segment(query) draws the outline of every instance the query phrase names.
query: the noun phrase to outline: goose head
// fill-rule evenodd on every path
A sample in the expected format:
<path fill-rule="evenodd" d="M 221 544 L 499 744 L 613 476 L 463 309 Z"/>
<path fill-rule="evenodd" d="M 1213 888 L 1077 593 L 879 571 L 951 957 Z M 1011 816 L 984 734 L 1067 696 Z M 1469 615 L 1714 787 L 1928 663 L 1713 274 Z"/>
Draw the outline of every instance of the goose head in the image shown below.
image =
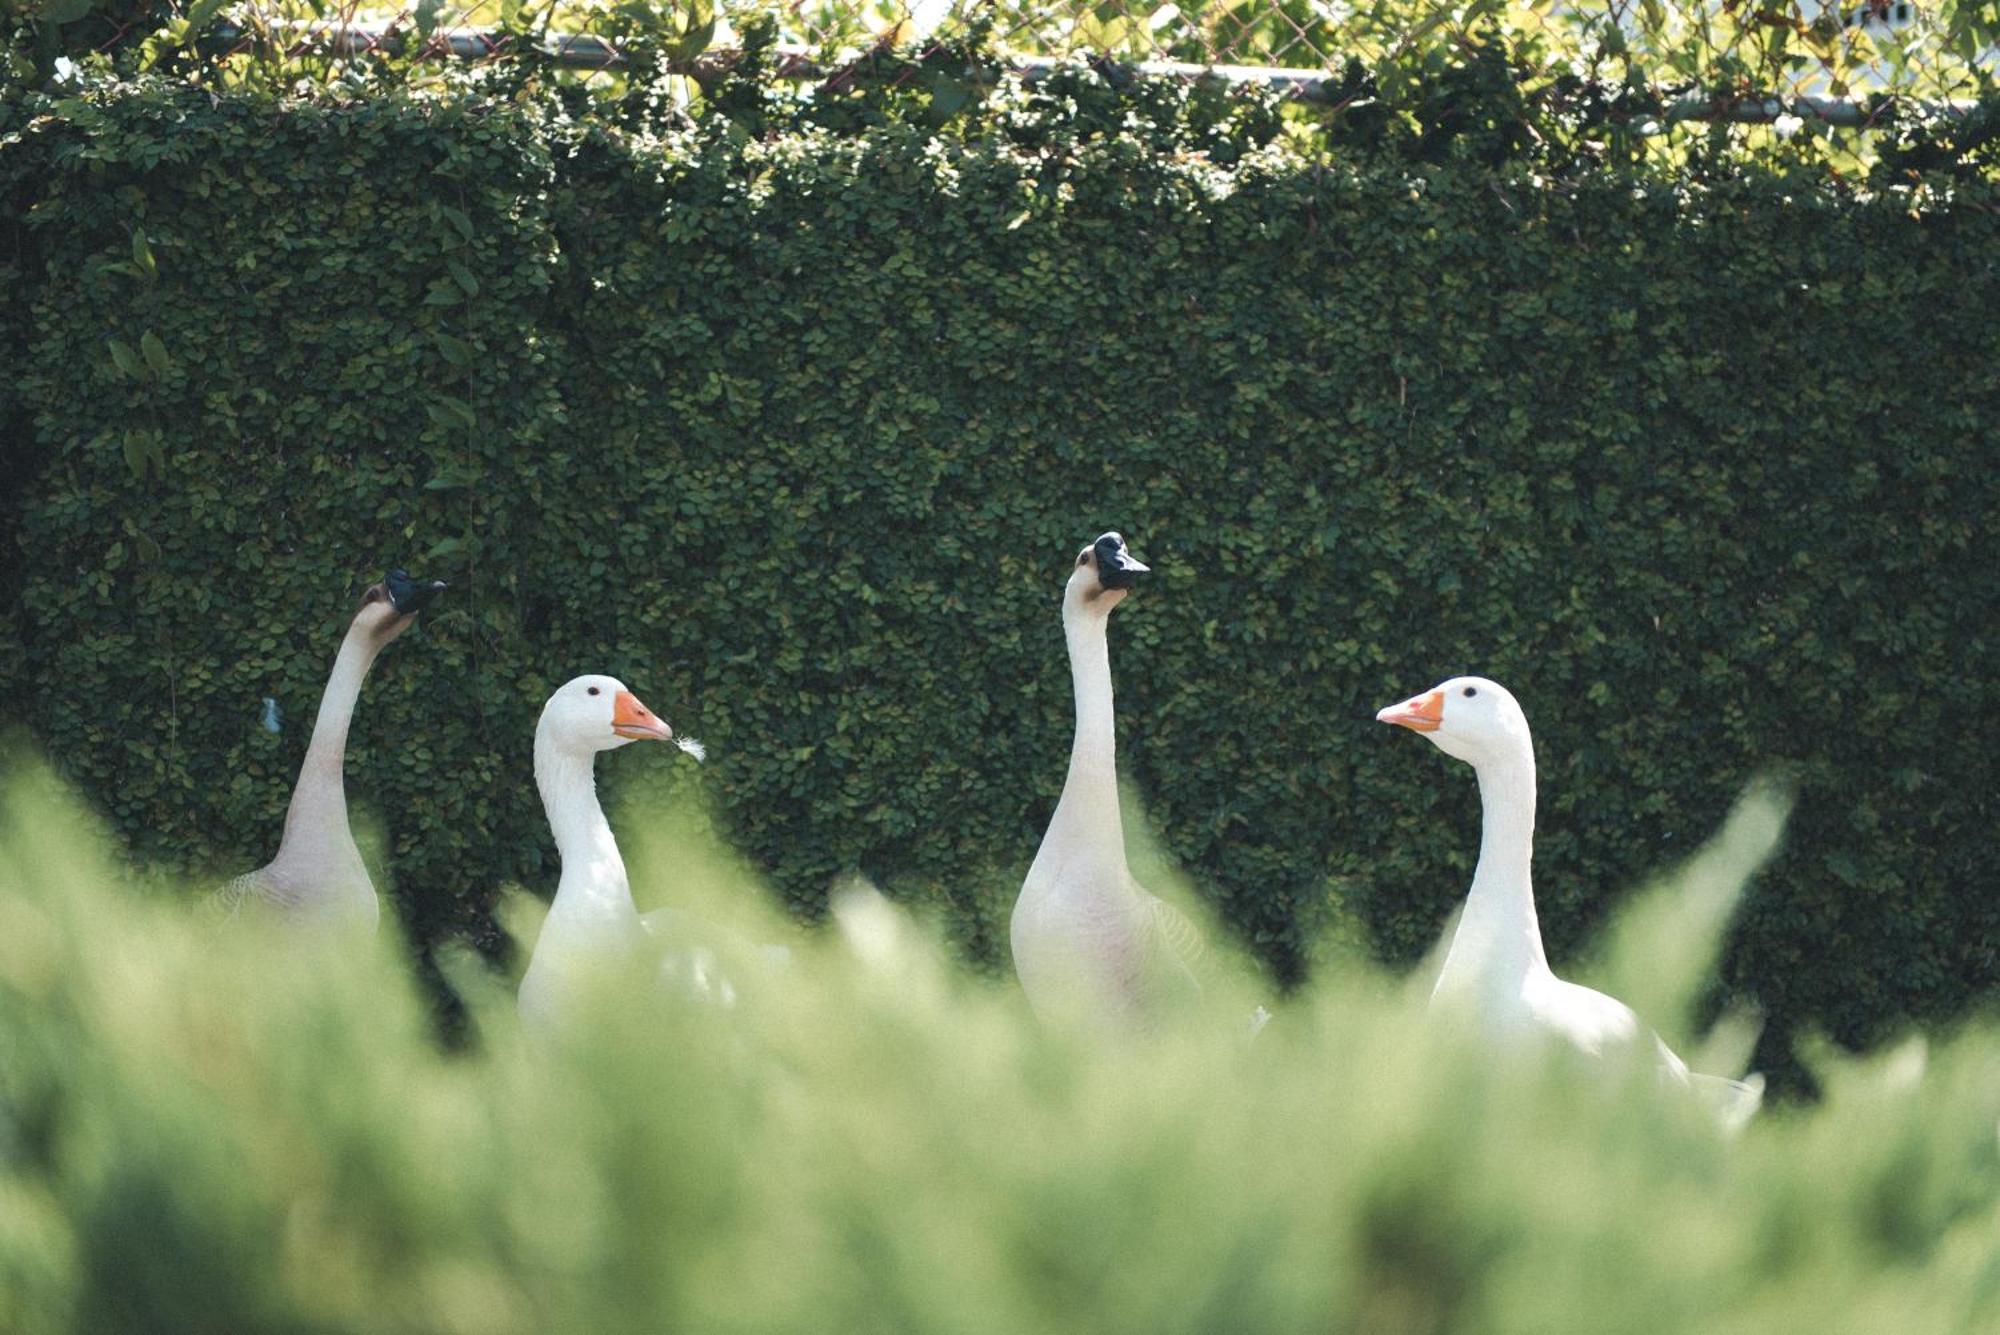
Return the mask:
<path fill-rule="evenodd" d="M 565 683 L 548 698 L 538 724 L 537 736 L 574 755 L 584 756 L 618 748 L 636 740 L 675 741 L 671 727 L 648 709 L 620 680 L 604 675 L 584 675 Z"/>
<path fill-rule="evenodd" d="M 1122 536 L 1114 531 L 1104 533 L 1079 551 L 1066 587 L 1065 607 L 1106 616 L 1150 568 L 1132 557 Z"/>
<path fill-rule="evenodd" d="M 391 642 L 412 624 L 420 612 L 430 605 L 446 586 L 444 582 L 414 580 L 402 569 L 389 570 L 383 580 L 371 586 L 364 594 L 352 628 L 363 633 L 378 650 Z"/>
<path fill-rule="evenodd" d="M 1511 693 L 1490 679 L 1468 676 L 1451 678 L 1428 691 L 1378 711 L 1377 721 L 1398 725 L 1420 733 L 1446 753 L 1475 766 L 1518 753 L 1530 740 L 1525 714 Z"/>

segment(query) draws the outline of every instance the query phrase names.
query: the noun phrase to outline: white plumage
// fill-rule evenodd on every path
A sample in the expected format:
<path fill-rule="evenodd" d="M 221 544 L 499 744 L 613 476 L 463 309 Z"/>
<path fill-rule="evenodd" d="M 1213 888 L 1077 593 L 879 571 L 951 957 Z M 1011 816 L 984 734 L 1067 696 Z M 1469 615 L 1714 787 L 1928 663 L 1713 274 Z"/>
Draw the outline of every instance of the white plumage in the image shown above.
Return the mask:
<path fill-rule="evenodd" d="M 1058 803 L 1013 911 L 1010 934 L 1016 969 L 1031 1005 L 1041 1017 L 1082 1015 L 1118 1027 L 1154 1021 L 1175 994 L 1197 990 L 1192 966 L 1202 953 L 1200 937 L 1186 917 L 1139 886 L 1130 875 L 1125 852 L 1116 775 L 1114 708 L 1108 649 L 1108 616 L 1147 567 L 1132 558 L 1120 534 L 1107 532 L 1080 552 L 1065 589 L 1062 613 L 1075 694 L 1077 720 L 1068 775 Z"/>
<path fill-rule="evenodd" d="M 345 743 L 363 681 L 377 656 L 412 624 L 421 610 L 445 587 L 442 583 L 413 581 L 397 570 L 382 582 L 370 587 L 344 636 L 323 693 L 308 747 L 289 805 L 278 853 L 266 866 L 232 879 L 210 896 L 205 908 L 213 915 L 227 917 L 262 908 L 296 922 L 351 924 L 373 928 L 379 920 L 379 900 L 350 828 L 344 790 Z M 276 701 L 266 698 L 262 715 L 264 727 L 278 730 Z"/>
<path fill-rule="evenodd" d="M 1509 691 L 1485 678 L 1459 677 L 1378 713 L 1377 719 L 1420 732 L 1441 749 L 1473 766 L 1480 788 L 1483 811 L 1480 856 L 1466 903 L 1432 994 L 1432 1009 L 1466 1017 L 1498 1042 L 1537 1037 L 1556 1039 L 1589 1056 L 1602 1058 L 1649 1043 L 1664 1078 L 1692 1089 L 1713 1104 L 1726 1125 L 1735 1128 L 1752 1116 L 1761 1102 L 1762 1076 L 1740 1081 L 1696 1075 L 1626 1005 L 1607 995 L 1557 978 L 1548 965 L 1536 915 L 1530 872 L 1536 801 L 1536 774 L 1531 735 L 1523 711 Z"/>
<path fill-rule="evenodd" d="M 592 674 L 565 683 L 547 701 L 535 734 L 535 776 L 562 864 L 558 887 L 520 986 L 517 1005 L 524 1020 L 538 1026 L 558 1025 L 592 977 L 627 968 L 649 969 L 666 992 L 683 998 L 729 1007 L 738 995 L 715 947 L 732 944 L 729 934 L 683 911 L 665 907 L 640 915 L 632 896 L 626 866 L 595 791 L 594 756 L 640 739 L 671 743 L 700 760 L 706 753 L 699 743 L 678 736 L 617 679 Z M 790 957 L 782 947 L 759 947 L 755 957 L 768 971 L 782 969 Z"/>

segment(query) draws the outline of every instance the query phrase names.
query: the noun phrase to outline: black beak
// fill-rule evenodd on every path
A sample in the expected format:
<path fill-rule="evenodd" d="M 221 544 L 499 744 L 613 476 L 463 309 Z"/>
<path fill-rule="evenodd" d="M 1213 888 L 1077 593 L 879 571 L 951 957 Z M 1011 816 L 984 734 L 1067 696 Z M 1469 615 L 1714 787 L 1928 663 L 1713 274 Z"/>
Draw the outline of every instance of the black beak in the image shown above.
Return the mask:
<path fill-rule="evenodd" d="M 1115 532 L 1108 532 L 1097 539 L 1094 544 L 1100 585 L 1106 589 L 1129 589 L 1137 583 L 1138 577 L 1149 572 L 1150 568 L 1132 557 L 1121 535 Z"/>
<path fill-rule="evenodd" d="M 392 569 L 385 577 L 383 582 L 395 611 L 403 615 L 415 615 L 429 606 L 446 586 L 445 582 L 413 580 L 403 569 Z"/>

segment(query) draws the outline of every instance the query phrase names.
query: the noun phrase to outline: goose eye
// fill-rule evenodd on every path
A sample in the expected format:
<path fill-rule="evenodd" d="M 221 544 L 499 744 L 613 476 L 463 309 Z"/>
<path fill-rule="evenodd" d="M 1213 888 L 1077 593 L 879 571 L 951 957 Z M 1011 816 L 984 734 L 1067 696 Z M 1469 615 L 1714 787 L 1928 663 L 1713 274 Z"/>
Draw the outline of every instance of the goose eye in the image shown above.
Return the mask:
<path fill-rule="evenodd" d="M 593 686 L 586 689 L 589 696 L 597 696 L 601 694 L 600 688 Z"/>
<path fill-rule="evenodd" d="M 1474 687 L 1469 686 L 1464 689 L 1462 693 L 1464 697 L 1469 698 L 1476 696 L 1478 690 Z"/>

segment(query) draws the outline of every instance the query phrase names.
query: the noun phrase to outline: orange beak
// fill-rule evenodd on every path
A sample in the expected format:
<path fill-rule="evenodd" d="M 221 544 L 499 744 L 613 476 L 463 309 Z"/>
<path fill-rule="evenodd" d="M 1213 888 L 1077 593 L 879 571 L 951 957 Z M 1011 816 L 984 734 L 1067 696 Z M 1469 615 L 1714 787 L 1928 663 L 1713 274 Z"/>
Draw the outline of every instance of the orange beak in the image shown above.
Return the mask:
<path fill-rule="evenodd" d="M 1403 726 L 1419 732 L 1434 732 L 1443 724 L 1444 696 L 1442 690 L 1433 690 L 1423 695 L 1414 697 L 1400 704 L 1384 708 L 1376 714 L 1377 721 Z"/>
<path fill-rule="evenodd" d="M 613 732 L 622 737 L 637 740 L 671 741 L 673 736 L 671 728 L 654 714 L 631 691 L 620 691 L 614 702 Z"/>

